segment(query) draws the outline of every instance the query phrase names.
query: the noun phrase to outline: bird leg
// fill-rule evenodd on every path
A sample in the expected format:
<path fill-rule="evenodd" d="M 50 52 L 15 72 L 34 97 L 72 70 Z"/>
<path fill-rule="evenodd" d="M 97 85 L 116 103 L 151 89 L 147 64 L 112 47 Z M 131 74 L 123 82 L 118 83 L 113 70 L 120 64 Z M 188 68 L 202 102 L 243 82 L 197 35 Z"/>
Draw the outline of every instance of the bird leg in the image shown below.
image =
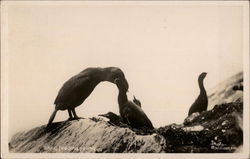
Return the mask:
<path fill-rule="evenodd" d="M 68 111 L 69 116 L 68 120 L 73 120 L 72 113 L 71 115 L 71 110 L 69 108 Z"/>
<path fill-rule="evenodd" d="M 80 119 L 80 117 L 78 117 L 75 111 L 75 109 L 72 109 L 72 114 L 73 112 L 74 119 Z"/>

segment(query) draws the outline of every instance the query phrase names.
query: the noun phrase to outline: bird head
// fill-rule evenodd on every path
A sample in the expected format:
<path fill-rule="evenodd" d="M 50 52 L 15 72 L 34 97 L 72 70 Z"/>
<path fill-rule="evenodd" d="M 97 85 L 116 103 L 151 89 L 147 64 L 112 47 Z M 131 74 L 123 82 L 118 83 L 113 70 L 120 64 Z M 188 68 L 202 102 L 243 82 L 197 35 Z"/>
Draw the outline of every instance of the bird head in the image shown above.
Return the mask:
<path fill-rule="evenodd" d="M 127 92 L 128 91 L 127 88 L 126 82 L 125 82 L 119 78 L 116 78 L 114 81 L 114 82 L 117 86 L 120 92 L 121 91 Z"/>
<path fill-rule="evenodd" d="M 119 79 L 121 83 L 122 82 L 124 86 L 124 87 L 126 90 L 127 91 L 128 91 L 129 85 L 122 70 L 120 68 L 116 67 L 107 67 L 109 68 L 105 68 L 108 70 L 107 77 L 106 76 L 107 81 L 111 82 L 116 84 L 115 80 Z"/>
<path fill-rule="evenodd" d="M 199 76 L 199 80 L 202 80 L 206 77 L 207 73 L 206 72 L 202 72 Z"/>
<path fill-rule="evenodd" d="M 134 100 L 133 98 L 133 102 L 137 105 L 141 107 L 141 103 L 138 99 L 137 100 L 135 96 L 133 96 Z"/>

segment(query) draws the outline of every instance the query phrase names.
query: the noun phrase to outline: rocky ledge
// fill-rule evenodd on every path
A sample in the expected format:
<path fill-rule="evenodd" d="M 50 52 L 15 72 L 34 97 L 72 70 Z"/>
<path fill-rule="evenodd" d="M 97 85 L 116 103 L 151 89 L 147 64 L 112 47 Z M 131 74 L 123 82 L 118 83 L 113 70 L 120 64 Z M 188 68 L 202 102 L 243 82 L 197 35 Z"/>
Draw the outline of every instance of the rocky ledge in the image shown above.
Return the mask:
<path fill-rule="evenodd" d="M 50 129 L 46 129 L 45 125 L 26 131 L 20 132 L 14 135 L 9 143 L 9 148 L 10 152 L 56 153 L 60 152 L 63 153 L 111 153 L 180 153 L 195 152 L 200 153 L 204 152 L 209 153 L 225 153 L 238 152 L 241 150 L 243 142 L 243 131 L 242 127 L 243 111 L 243 75 L 240 73 L 219 84 L 209 95 L 209 103 L 216 103 L 208 109 L 211 110 L 198 113 L 194 113 L 185 119 L 183 124 L 173 124 L 161 127 L 152 131 L 138 130 L 134 130 L 126 126 L 116 126 L 111 124 L 100 117 L 53 123 Z"/>
<path fill-rule="evenodd" d="M 28 131 L 20 132 L 13 136 L 9 144 L 10 152 L 34 152 L 39 153 L 43 152 L 47 153 L 60 152 L 85 152 L 100 153 L 104 152 L 115 153 L 126 153 L 131 152 L 140 153 L 189 152 L 234 152 L 243 142 L 242 119 L 242 110 L 243 106 L 242 102 L 235 102 L 215 106 L 212 110 L 200 113 L 195 113 L 185 119 L 184 123 L 179 125 L 173 124 L 163 127 L 161 127 L 151 132 L 144 133 L 139 131 L 134 131 L 127 127 L 113 126 L 101 118 L 82 119 L 78 120 L 54 123 L 50 129 L 46 129 L 46 126 L 40 126 Z"/>

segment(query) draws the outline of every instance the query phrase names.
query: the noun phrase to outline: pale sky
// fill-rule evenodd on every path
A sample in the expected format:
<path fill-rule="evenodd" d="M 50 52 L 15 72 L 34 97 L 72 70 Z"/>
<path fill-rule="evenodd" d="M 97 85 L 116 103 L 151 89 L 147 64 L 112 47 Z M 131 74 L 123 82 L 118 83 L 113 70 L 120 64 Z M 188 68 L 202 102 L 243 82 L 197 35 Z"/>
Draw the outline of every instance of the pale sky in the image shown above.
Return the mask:
<path fill-rule="evenodd" d="M 8 18 L 9 94 L 9 134 L 12 135 L 19 131 L 46 124 L 55 107 L 53 103 L 62 84 L 72 76 L 89 67 L 100 67 L 117 66 L 123 70 L 130 86 L 128 95 L 131 100 L 134 94 L 141 101 L 143 109 L 150 119 L 155 127 L 164 126 L 171 123 L 181 123 L 187 115 L 190 106 L 198 95 L 199 91 L 197 81 L 198 75 L 202 72 L 209 73 L 205 79 L 205 86 L 207 90 L 227 78 L 242 70 L 243 35 L 242 6 L 229 5 L 96 5 L 70 5 L 8 5 Z M 79 117 L 91 117 L 110 111 L 118 113 L 118 106 L 117 99 L 118 91 L 115 84 L 104 82 L 97 86 L 94 91 L 81 106 L 75 108 Z M 54 122 L 68 119 L 68 111 L 58 111 Z"/>

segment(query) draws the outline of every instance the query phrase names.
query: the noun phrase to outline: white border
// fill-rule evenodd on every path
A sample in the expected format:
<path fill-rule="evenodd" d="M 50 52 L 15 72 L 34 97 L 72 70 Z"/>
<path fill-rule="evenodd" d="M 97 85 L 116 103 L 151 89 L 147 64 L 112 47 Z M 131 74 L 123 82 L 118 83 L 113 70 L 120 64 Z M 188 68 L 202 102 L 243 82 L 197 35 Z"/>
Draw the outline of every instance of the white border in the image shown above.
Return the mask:
<path fill-rule="evenodd" d="M 103 157 L 108 158 L 165 158 L 215 158 L 221 159 L 228 158 L 249 158 L 249 5 L 249 1 L 218 1 L 220 2 L 212 1 L 146 1 L 70 1 L 72 2 L 66 1 L 2 1 L 1 4 L 1 153 L 1 157 L 6 158 L 99 158 Z M 225 154 L 217 153 L 204 153 L 200 154 L 180 153 L 142 154 L 110 154 L 104 153 L 100 154 L 92 153 L 81 153 L 77 154 L 69 153 L 43 153 L 39 154 L 27 153 L 9 153 L 8 142 L 8 85 L 8 41 L 5 39 L 8 39 L 8 5 L 236 5 L 243 6 L 244 10 L 243 12 L 244 16 L 243 25 L 244 29 L 243 38 L 243 48 L 244 60 L 243 58 L 244 72 L 244 123 L 243 121 L 244 129 L 244 145 L 242 153 Z"/>
<path fill-rule="evenodd" d="M 249 26 L 249 2 L 247 6 L 246 4 L 243 9 L 243 18 L 244 16 L 243 23 L 243 68 L 244 72 L 243 76 L 244 84 L 244 92 L 243 96 L 244 100 L 243 107 L 243 124 L 244 132 L 243 137 L 244 135 L 244 142 L 243 140 L 244 145 L 243 150 L 244 152 L 248 152 L 248 158 L 250 158 L 249 151 L 250 147 L 249 149 L 250 140 L 249 135 L 250 128 L 249 124 L 250 118 L 249 113 L 250 111 L 249 106 L 250 106 L 249 101 L 250 96 L 249 87 L 250 82 L 249 75 L 249 55 L 250 57 L 249 50 Z"/>
<path fill-rule="evenodd" d="M 8 140 L 6 140 L 4 139 L 8 139 L 8 111 L 9 113 L 8 107 L 9 103 L 7 102 L 9 101 L 8 98 L 8 69 L 9 71 L 8 62 L 8 41 L 4 39 L 6 38 L 7 40 L 8 34 L 8 20 L 7 22 L 8 13 L 7 6 L 6 8 L 5 4 L 1 4 L 1 157 L 5 157 L 5 153 L 6 155 L 8 153 L 8 149 L 6 149 L 6 144 L 8 147 Z"/>

